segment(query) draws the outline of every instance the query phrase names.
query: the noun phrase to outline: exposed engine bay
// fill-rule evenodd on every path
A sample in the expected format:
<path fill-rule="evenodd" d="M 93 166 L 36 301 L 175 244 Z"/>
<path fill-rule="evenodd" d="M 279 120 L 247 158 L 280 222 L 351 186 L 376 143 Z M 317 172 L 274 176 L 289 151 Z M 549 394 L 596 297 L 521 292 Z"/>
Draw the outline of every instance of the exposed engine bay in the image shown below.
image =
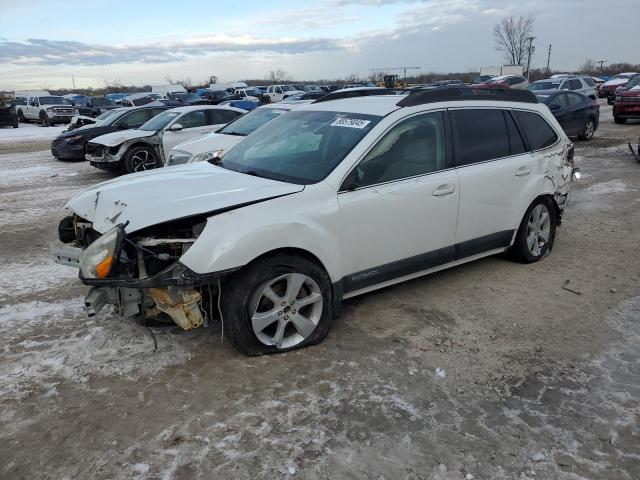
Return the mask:
<path fill-rule="evenodd" d="M 82 282 L 93 287 L 85 298 L 85 307 L 89 316 L 94 316 L 108 303 L 114 304 L 122 316 L 139 315 L 147 317 L 157 317 L 164 314 L 184 330 L 190 330 L 202 326 L 205 320 L 213 320 L 214 305 L 219 293 L 219 284 L 213 276 L 196 274 L 177 261 L 193 244 L 204 228 L 206 222 L 190 219 L 174 221 L 146 228 L 127 235 L 121 223 L 102 235 L 93 229 L 92 223 L 74 214 L 63 219 L 59 225 L 59 238 L 66 246 L 52 248 L 56 263 L 78 267 Z"/>

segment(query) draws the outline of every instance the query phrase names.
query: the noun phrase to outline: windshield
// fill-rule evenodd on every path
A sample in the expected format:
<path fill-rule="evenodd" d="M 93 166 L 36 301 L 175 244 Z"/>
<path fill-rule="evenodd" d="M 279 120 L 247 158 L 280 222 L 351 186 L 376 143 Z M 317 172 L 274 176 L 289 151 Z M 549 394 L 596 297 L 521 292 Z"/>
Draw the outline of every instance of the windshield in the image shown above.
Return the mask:
<path fill-rule="evenodd" d="M 247 96 L 257 96 L 261 95 L 261 92 L 257 89 L 246 89 L 244 90 Z"/>
<path fill-rule="evenodd" d="M 543 81 L 541 82 L 535 82 L 530 85 L 529 85 L 528 89 L 533 91 L 540 90 L 555 90 L 559 88 L 561 82 L 559 81 Z"/>
<path fill-rule="evenodd" d="M 223 134 L 247 136 L 255 130 L 265 124 L 282 114 L 288 111 L 284 109 L 270 108 L 264 108 L 260 109 L 256 109 L 240 117 L 217 132 Z"/>
<path fill-rule="evenodd" d="M 165 111 L 156 116 L 142 125 L 139 129 L 146 131 L 155 131 L 160 130 L 164 128 L 173 120 L 181 114 L 179 112 Z"/>
<path fill-rule="evenodd" d="M 267 124 L 257 133 L 249 136 L 225 155 L 222 166 L 229 169 L 289 183 L 304 184 L 316 183 L 325 178 L 382 118 L 379 116 L 351 113 L 319 111 L 293 111 L 286 115 L 280 116 Z"/>
<path fill-rule="evenodd" d="M 71 105 L 71 103 L 62 97 L 59 97 L 51 96 L 49 97 L 39 97 L 40 105 Z"/>
<path fill-rule="evenodd" d="M 106 119 L 106 118 L 116 114 L 120 111 L 116 109 L 112 109 L 114 110 L 108 110 L 102 113 L 98 116 L 96 118 L 97 121 L 101 121 Z"/>
<path fill-rule="evenodd" d="M 281 87 L 283 92 L 292 91 L 293 91 L 296 89 L 292 86 L 289 85 L 285 85 Z"/>
<path fill-rule="evenodd" d="M 107 99 L 103 97 L 92 97 L 91 100 L 92 105 L 97 106 L 110 106 L 111 102 Z"/>
<path fill-rule="evenodd" d="M 635 87 L 640 84 L 640 75 L 639 77 L 635 77 L 629 81 L 626 85 L 627 88 L 631 88 Z"/>

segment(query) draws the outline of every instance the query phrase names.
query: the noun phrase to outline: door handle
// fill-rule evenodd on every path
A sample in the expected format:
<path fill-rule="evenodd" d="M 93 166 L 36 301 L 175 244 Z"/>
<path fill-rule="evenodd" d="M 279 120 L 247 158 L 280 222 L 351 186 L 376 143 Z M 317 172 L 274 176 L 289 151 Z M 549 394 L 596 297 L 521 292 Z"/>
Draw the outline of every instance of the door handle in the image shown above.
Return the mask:
<path fill-rule="evenodd" d="M 523 166 L 523 167 L 518 168 L 515 173 L 516 176 L 524 176 L 528 175 L 532 172 L 532 168 Z"/>
<path fill-rule="evenodd" d="M 438 187 L 438 188 L 432 192 L 433 197 L 434 196 L 443 196 L 451 194 L 455 192 L 456 190 L 456 186 L 454 185 L 448 184 L 444 184 L 439 186 Z"/>

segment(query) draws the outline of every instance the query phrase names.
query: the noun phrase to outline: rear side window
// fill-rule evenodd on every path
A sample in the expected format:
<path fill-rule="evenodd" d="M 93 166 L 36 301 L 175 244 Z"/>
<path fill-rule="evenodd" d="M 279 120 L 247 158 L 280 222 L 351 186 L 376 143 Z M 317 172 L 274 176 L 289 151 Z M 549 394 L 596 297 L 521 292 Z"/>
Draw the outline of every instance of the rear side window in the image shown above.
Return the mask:
<path fill-rule="evenodd" d="M 523 131 L 529 142 L 531 149 L 535 151 L 546 148 L 554 144 L 558 139 L 558 138 L 555 132 L 547 122 L 538 114 L 529 112 L 517 111 L 516 114 L 518 121 Z"/>
<path fill-rule="evenodd" d="M 521 136 L 511 115 L 509 111 L 504 111 L 504 115 L 507 126 L 508 135 L 510 150 L 511 155 L 515 155 L 525 153 L 526 149 L 523 141 Z"/>
<path fill-rule="evenodd" d="M 593 87 L 595 86 L 595 82 L 592 78 L 586 77 L 582 79 L 588 86 Z"/>
<path fill-rule="evenodd" d="M 572 90 L 578 90 L 582 88 L 582 84 L 580 81 L 580 80 L 575 79 L 569 81 L 569 89 Z"/>
<path fill-rule="evenodd" d="M 575 106 L 581 104 L 583 101 L 583 97 L 575 93 L 566 93 L 568 104 L 570 106 Z"/>
<path fill-rule="evenodd" d="M 179 119 L 177 121 L 184 129 L 201 127 L 207 125 L 207 117 L 205 111 L 199 110 L 201 111 L 196 111 L 190 112 L 184 115 Z"/>
<path fill-rule="evenodd" d="M 219 124 L 226 124 L 237 118 L 242 113 L 229 110 L 208 110 L 212 117 L 212 124 L 216 125 Z"/>
<path fill-rule="evenodd" d="M 509 142 L 507 128 L 502 111 L 497 109 L 471 109 L 467 110 L 453 110 L 449 112 L 453 122 L 455 145 L 456 166 L 462 166 L 509 156 Z"/>

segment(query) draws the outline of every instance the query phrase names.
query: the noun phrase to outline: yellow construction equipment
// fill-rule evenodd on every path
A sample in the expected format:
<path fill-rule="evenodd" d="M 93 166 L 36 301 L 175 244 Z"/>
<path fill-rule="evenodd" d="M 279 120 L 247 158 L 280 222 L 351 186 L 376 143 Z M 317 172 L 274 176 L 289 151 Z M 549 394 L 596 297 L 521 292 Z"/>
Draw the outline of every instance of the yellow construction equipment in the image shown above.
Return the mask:
<path fill-rule="evenodd" d="M 383 75 L 383 81 L 377 83 L 377 87 L 382 87 L 394 89 L 405 88 L 409 85 L 405 82 L 400 82 L 399 75 L 392 74 L 392 75 Z"/>

